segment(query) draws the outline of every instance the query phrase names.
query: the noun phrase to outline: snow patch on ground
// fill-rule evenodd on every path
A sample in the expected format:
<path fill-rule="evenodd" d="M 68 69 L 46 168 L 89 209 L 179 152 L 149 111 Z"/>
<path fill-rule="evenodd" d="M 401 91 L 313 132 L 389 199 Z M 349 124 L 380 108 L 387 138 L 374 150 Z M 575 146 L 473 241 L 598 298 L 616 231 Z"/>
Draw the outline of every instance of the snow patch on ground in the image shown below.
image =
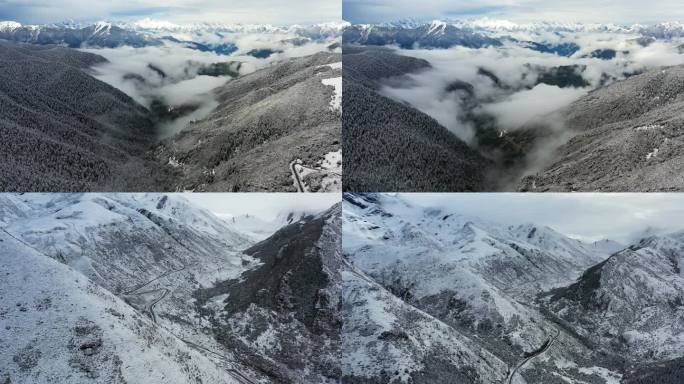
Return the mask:
<path fill-rule="evenodd" d="M 337 111 L 341 113 L 342 91 L 342 77 L 336 77 L 334 78 L 322 79 L 322 83 L 325 85 L 334 87 L 334 93 L 331 99 L 330 104 L 330 110 Z"/>
<path fill-rule="evenodd" d="M 663 127 L 662 125 L 656 124 L 652 124 L 650 125 L 640 126 L 635 128 L 636 131 L 648 131 L 658 129 L 662 129 Z"/>
<path fill-rule="evenodd" d="M 342 184 L 342 150 L 330 152 L 324 156 L 324 159 L 319 163 L 321 168 L 325 170 L 326 174 L 322 181 L 322 190 L 326 192 L 339 191 Z"/>
<path fill-rule="evenodd" d="M 175 168 L 180 167 L 182 164 L 174 157 L 169 157 L 168 164 L 169 165 Z"/>
<path fill-rule="evenodd" d="M 292 176 L 294 186 L 297 188 L 298 192 L 309 192 L 309 189 L 303 179 L 308 175 L 313 173 L 317 171 L 310 168 L 303 166 L 303 162 L 301 159 L 297 159 L 290 164 Z"/>
<path fill-rule="evenodd" d="M 342 61 L 318 66 L 318 68 L 327 67 L 334 69 L 342 69 Z"/>
<path fill-rule="evenodd" d="M 301 159 L 297 159 L 290 164 L 290 170 L 293 183 L 298 192 L 311 192 L 312 190 L 308 176 L 312 176 L 317 184 L 313 191 L 316 192 L 337 192 L 341 190 L 342 164 L 342 151 L 340 150 L 327 153 L 313 167 L 305 165 Z"/>

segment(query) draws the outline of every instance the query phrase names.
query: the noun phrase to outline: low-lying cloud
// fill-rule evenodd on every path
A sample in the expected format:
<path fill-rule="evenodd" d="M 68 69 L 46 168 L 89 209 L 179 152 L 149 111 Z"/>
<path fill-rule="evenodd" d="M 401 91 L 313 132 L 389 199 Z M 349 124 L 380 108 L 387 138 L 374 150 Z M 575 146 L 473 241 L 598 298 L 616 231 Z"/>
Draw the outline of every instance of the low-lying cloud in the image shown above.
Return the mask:
<path fill-rule="evenodd" d="M 496 128 L 502 136 L 516 130 L 533 128 L 546 130 L 520 165 L 523 175 L 534 173 L 553 160 L 554 151 L 572 136 L 563 123 L 564 111 L 575 101 L 595 89 L 654 68 L 684 64 L 683 41 L 642 39 L 637 34 L 597 32 L 572 32 L 558 33 L 525 31 L 504 34 L 520 41 L 534 41 L 548 44 L 575 43 L 580 49 L 570 57 L 536 51 L 504 38 L 504 46 L 473 49 L 459 46 L 448 49 L 395 49 L 398 54 L 424 59 L 431 64 L 429 69 L 386 82 L 379 92 L 386 96 L 411 105 L 432 117 L 457 136 L 474 147 L 480 146 L 478 132 L 484 121 L 488 124 L 493 120 Z M 505 188 L 512 188 L 522 175 L 513 175 L 509 183 L 504 180 Z M 500 179 L 510 172 L 495 176 Z M 614 56 L 611 60 L 604 56 Z"/>
<path fill-rule="evenodd" d="M 539 84 L 533 88 L 520 91 L 509 96 L 500 101 L 484 105 L 482 111 L 495 117 L 499 122 L 501 128 L 505 130 L 513 130 L 523 126 L 537 123 L 541 124 L 545 124 L 550 114 L 569 104 L 585 94 L 588 90 L 581 88 L 562 88 L 545 84 Z"/>
<path fill-rule="evenodd" d="M 657 234 L 665 234 L 684 230 L 681 220 L 684 210 L 684 195 L 669 193 L 558 193 L 542 194 L 498 193 L 494 194 L 482 193 L 459 193 L 453 194 L 414 193 L 399 195 L 402 199 L 419 206 L 444 209 L 456 213 L 510 225 L 518 225 L 522 223 L 530 223 L 549 226 L 565 234 L 586 241 L 594 241 L 609 239 L 621 242 L 625 245 L 629 245 L 646 236 Z"/>
<path fill-rule="evenodd" d="M 106 58 L 109 62 L 96 66 L 94 70 L 97 78 L 119 88 L 144 106 L 149 107 L 153 100 L 159 98 L 167 99 L 170 103 L 181 104 L 198 98 L 229 80 L 229 77 L 220 77 L 198 76 L 198 72 L 203 65 L 227 61 L 226 57 L 207 52 L 201 52 L 180 46 L 166 45 L 168 46 L 136 48 L 127 47 L 100 49 L 87 49 L 87 51 L 100 55 Z"/>
<path fill-rule="evenodd" d="M 238 76 L 243 76 L 286 59 L 310 55 L 322 51 L 326 51 L 332 42 L 291 40 L 296 36 L 285 34 L 264 33 L 247 35 L 229 34 L 209 34 L 210 38 L 199 40 L 204 44 L 233 43 L 239 48 L 232 55 L 223 55 L 212 52 L 204 52 L 186 47 L 183 43 L 167 42 L 162 46 L 151 46 L 139 48 L 127 47 L 83 50 L 105 57 L 108 61 L 93 68 L 95 77 L 119 89 L 148 109 L 158 107 L 174 109 L 183 108 L 185 112 L 171 120 L 160 120 L 158 127 L 158 137 L 162 139 L 172 136 L 186 127 L 191 122 L 208 116 L 218 105 L 215 90 Z M 231 73 L 206 74 L 213 64 L 230 64 Z M 260 58 L 249 54 L 254 50 L 268 50 L 269 56 Z M 178 39 L 187 38 L 187 41 L 197 41 L 203 33 L 184 36 L 173 36 Z"/>

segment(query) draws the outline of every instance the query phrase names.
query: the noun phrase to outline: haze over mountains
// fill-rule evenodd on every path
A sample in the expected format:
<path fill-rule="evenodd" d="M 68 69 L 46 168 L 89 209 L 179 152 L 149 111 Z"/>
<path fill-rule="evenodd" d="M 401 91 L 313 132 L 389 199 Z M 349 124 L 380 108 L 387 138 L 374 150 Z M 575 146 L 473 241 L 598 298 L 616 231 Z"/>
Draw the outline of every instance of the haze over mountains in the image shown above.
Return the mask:
<path fill-rule="evenodd" d="M 376 157 L 362 169 L 352 166 L 346 190 L 457 191 L 480 190 L 569 191 L 668 191 L 681 189 L 678 167 L 680 157 L 676 148 L 679 142 L 677 129 L 644 133 L 646 126 L 668 127 L 677 125 L 677 107 L 679 90 L 663 85 L 661 67 L 669 67 L 673 77 L 684 60 L 682 49 L 684 29 L 680 23 L 623 26 L 612 24 L 513 23 L 501 20 L 480 19 L 467 21 L 441 20 L 351 25 L 343 34 L 345 60 L 352 68 L 362 62 L 375 62 L 372 78 L 348 77 L 372 91 L 361 95 L 350 93 L 345 103 L 348 116 L 343 116 L 345 132 L 365 126 L 400 125 L 401 139 L 417 143 L 407 132 L 420 136 L 423 142 L 409 150 L 395 145 L 393 155 L 416 165 L 409 170 L 421 175 L 397 181 L 375 181 L 386 173 L 373 167 L 391 158 L 372 141 L 353 142 L 357 134 L 345 135 L 352 156 L 354 151 Z M 432 153 L 431 146 L 443 145 L 446 141 L 423 131 L 432 126 L 434 121 L 472 149 L 449 154 L 451 169 L 423 155 L 421 160 L 408 160 L 423 152 Z M 363 112 L 369 100 L 389 106 L 388 98 L 407 107 L 400 122 L 390 123 L 385 116 Z M 603 113 L 616 105 L 613 100 L 628 100 L 636 93 L 643 96 L 638 114 L 631 106 L 617 111 L 609 119 Z M 472 168 L 461 183 L 450 181 L 452 170 Z M 371 179 L 376 185 L 366 190 L 362 183 Z M 427 170 L 431 161 L 438 170 Z M 661 124 L 662 116 L 673 125 Z M 473 153 L 485 159 L 477 161 Z"/>
<path fill-rule="evenodd" d="M 1 117 L 8 135 L 3 152 L 8 157 L 2 190 L 72 191 L 97 190 L 137 191 L 153 190 L 288 191 L 327 191 L 341 189 L 341 155 L 339 139 L 340 59 L 339 37 L 344 24 L 336 23 L 289 27 L 212 25 L 202 24 L 184 26 L 144 20 L 137 23 L 57 24 L 42 26 L 26 26 L 9 22 L 0 23 L 0 39 L 5 39 L 1 60 L 5 68 L 6 104 Z M 25 135 L 47 147 L 45 151 L 32 152 L 14 142 L 26 142 Z M 297 115 L 276 106 L 288 98 Z M 315 102 L 291 97 L 297 93 L 321 97 Z M 194 138 L 177 136 L 191 126 Z M 53 126 L 62 128 L 66 133 L 47 132 Z M 63 106 L 62 93 L 69 94 L 68 105 Z M 230 142 L 237 133 L 243 138 L 240 143 Z M 250 94 L 244 94 L 245 87 L 251 87 Z M 285 124 L 274 127 L 269 121 Z M 32 66 L 21 66 L 28 59 Z"/>
<path fill-rule="evenodd" d="M 678 382 L 681 378 L 682 341 L 681 337 L 682 295 L 682 239 L 679 233 L 644 238 L 631 245 L 619 245 L 615 242 L 587 243 L 570 238 L 548 227 L 531 224 L 503 225 L 445 209 L 428 208 L 410 203 L 399 196 L 376 194 L 344 194 L 343 253 L 356 272 L 347 283 L 351 288 L 347 308 L 358 315 L 346 314 L 344 327 L 357 335 L 342 345 L 350 357 L 343 360 L 343 369 L 350 369 L 350 382 L 394 382 L 435 383 L 456 377 L 463 383 L 507 383 L 570 382 L 615 383 L 620 382 L 663 383 Z M 371 308 L 383 314 L 368 318 Z"/>

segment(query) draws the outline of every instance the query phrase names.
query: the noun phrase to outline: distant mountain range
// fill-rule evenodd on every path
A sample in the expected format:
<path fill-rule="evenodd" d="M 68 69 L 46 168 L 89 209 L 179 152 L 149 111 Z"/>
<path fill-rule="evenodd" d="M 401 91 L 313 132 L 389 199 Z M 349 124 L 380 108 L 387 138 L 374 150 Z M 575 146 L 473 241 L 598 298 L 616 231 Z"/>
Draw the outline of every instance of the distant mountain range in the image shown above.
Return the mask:
<path fill-rule="evenodd" d="M 355 26 L 367 28 L 373 27 L 405 29 L 414 29 L 429 26 L 434 30 L 448 26 L 466 30 L 488 32 L 492 33 L 499 32 L 601 32 L 626 33 L 640 33 L 646 35 L 671 36 L 684 36 L 684 23 L 676 21 L 650 24 L 621 24 L 607 23 L 603 24 L 597 23 L 567 23 L 543 21 L 524 23 L 518 23 L 502 19 L 486 18 L 464 20 L 454 19 L 445 19 L 427 20 L 409 19 L 373 24 L 355 24 Z"/>
<path fill-rule="evenodd" d="M 141 47 L 148 46 L 158 46 L 171 42 L 184 45 L 188 48 L 228 55 L 234 52 L 239 48 L 232 39 L 235 35 L 246 34 L 259 34 L 288 35 L 299 39 L 288 40 L 289 43 L 300 45 L 308 41 L 325 42 L 339 37 L 347 24 L 340 22 L 334 22 L 305 26 L 297 25 L 282 27 L 267 25 L 230 25 L 201 23 L 203 24 L 178 25 L 163 21 L 156 21 L 147 19 L 136 22 L 118 22 L 102 21 L 95 23 L 81 23 L 69 22 L 41 25 L 24 25 L 11 21 L 0 22 L 0 39 L 19 42 L 45 45 L 50 44 L 65 45 L 74 48 L 88 47 L 93 48 L 113 48 L 121 46 Z"/>
<path fill-rule="evenodd" d="M 570 42 L 556 42 L 548 40 L 544 34 L 552 33 L 560 37 L 564 34 L 577 33 L 609 33 L 632 34 L 643 38 L 664 39 L 672 39 L 684 37 L 684 23 L 674 22 L 646 25 L 637 24 L 629 26 L 610 24 L 568 24 L 544 22 L 523 24 L 517 24 L 504 20 L 481 19 L 469 21 L 449 20 L 418 21 L 412 20 L 375 24 L 362 24 L 352 25 L 345 29 L 343 35 L 343 42 L 350 44 L 377 45 L 397 45 L 405 50 L 417 47 L 428 48 L 447 48 L 455 46 L 462 46 L 470 48 L 478 48 L 490 46 L 499 46 L 509 43 L 522 45 L 537 51 L 555 53 L 562 56 L 570 56 L 579 50 L 579 46 Z"/>

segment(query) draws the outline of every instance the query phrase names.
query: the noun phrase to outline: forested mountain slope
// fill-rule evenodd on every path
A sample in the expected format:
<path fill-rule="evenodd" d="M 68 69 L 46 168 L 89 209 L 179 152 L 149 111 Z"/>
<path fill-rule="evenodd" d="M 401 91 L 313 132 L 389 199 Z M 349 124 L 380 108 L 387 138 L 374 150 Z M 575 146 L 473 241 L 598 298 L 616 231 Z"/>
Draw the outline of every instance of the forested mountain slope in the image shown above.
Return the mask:
<path fill-rule="evenodd" d="M 153 163 L 144 160 L 144 155 L 152 142 L 154 126 L 150 113 L 122 92 L 94 78 L 86 72 L 88 67 L 104 61 L 102 57 L 56 46 L 41 47 L 0 42 L 0 172 L 3 176 L 0 180 L 0 190 L 27 191 L 79 191 L 104 189 L 129 190 L 166 189 L 163 174 Z"/>
<path fill-rule="evenodd" d="M 388 77 L 403 75 L 430 66 L 424 61 L 394 54 L 389 49 L 368 47 L 345 46 L 343 50 L 343 112 L 342 117 L 345 163 L 344 191 L 473 191 L 482 190 L 488 161 L 432 118 L 410 106 L 397 102 L 379 94 L 379 81 Z"/>
<path fill-rule="evenodd" d="M 341 83 L 340 53 L 321 52 L 310 56 L 290 59 L 230 82 L 217 90 L 219 106 L 207 117 L 192 124 L 173 138 L 165 141 L 156 149 L 155 154 L 163 162 L 171 158 L 180 163 L 182 175 L 179 188 L 201 191 L 296 191 L 291 169 L 302 166 L 315 172 L 303 182 L 315 191 L 325 187 L 327 178 L 339 180 L 340 170 L 327 170 L 340 166 L 326 163 L 326 155 L 341 151 L 340 140 L 339 100 L 341 89 L 331 84 L 335 81 Z"/>
<path fill-rule="evenodd" d="M 684 104 L 684 66 L 676 66 L 650 71 L 595 90 L 571 105 L 565 112 L 567 127 L 577 134 L 559 149 L 554 163 L 538 174 L 523 179 L 519 189 L 538 192 L 547 191 L 680 191 L 684 186 L 684 143 L 681 127 L 684 122 L 684 116 L 681 111 Z"/>
<path fill-rule="evenodd" d="M 107 62 L 103 57 L 59 46 L 44 46 L 0 42 L 0 163 L 0 191 L 172 191 L 183 190 L 206 191 L 333 191 L 341 189 L 341 146 L 340 141 L 341 55 L 330 50 L 303 57 L 285 58 L 266 67 L 241 77 L 231 69 L 236 78 L 210 92 L 209 98 L 216 98 L 218 105 L 209 116 L 179 127 L 180 132 L 160 142 L 168 122 L 194 110 L 191 104 L 175 106 L 152 103 L 148 110 L 121 91 L 94 78 L 89 68 Z M 235 62 L 230 63 L 212 68 L 234 68 Z M 200 76 L 197 72 L 189 71 L 185 76 Z M 133 73 L 124 78 L 139 79 Z M 157 69 L 164 79 L 166 74 Z"/>

